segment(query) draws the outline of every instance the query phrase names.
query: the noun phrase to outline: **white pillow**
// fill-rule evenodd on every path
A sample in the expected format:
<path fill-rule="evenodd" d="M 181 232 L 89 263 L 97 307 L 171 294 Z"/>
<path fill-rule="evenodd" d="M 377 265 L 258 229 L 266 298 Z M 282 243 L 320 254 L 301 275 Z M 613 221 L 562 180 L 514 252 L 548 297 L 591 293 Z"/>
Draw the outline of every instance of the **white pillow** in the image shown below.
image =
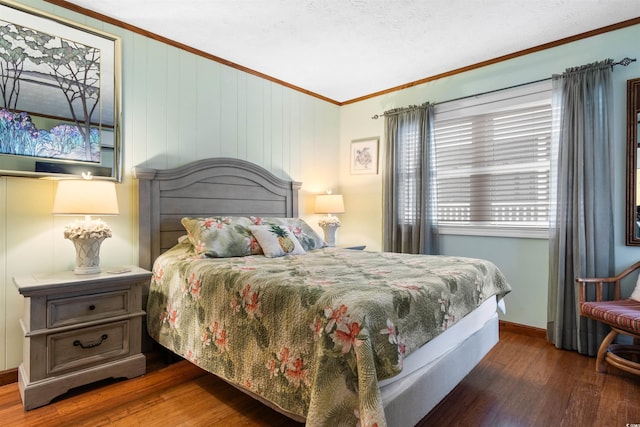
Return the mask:
<path fill-rule="evenodd" d="M 636 286 L 629 298 L 640 302 L 640 274 L 636 283 Z"/>
<path fill-rule="evenodd" d="M 278 257 L 286 255 L 306 254 L 305 251 L 296 237 L 286 226 L 278 225 L 267 225 L 249 226 L 249 228 L 261 247 L 266 257 Z"/>

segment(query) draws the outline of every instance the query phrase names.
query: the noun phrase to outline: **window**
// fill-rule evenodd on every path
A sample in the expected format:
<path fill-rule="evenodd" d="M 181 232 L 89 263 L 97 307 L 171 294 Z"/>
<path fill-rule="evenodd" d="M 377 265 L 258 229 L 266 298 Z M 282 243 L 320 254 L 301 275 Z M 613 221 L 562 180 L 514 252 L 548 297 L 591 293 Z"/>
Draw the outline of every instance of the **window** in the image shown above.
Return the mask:
<path fill-rule="evenodd" d="M 439 104 L 435 111 L 435 168 L 437 195 L 436 218 L 441 233 L 545 237 L 549 224 L 549 211 L 552 117 L 550 81 L 546 81 L 476 97 Z"/>

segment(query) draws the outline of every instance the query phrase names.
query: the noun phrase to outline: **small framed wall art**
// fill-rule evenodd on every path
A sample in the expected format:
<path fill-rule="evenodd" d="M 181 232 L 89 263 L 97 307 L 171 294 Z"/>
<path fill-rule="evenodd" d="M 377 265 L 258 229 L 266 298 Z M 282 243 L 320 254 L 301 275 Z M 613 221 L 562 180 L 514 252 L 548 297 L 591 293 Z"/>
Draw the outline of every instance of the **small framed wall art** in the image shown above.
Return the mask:
<path fill-rule="evenodd" d="M 378 174 L 378 161 L 379 137 L 370 137 L 351 141 L 350 166 L 351 174 Z"/>

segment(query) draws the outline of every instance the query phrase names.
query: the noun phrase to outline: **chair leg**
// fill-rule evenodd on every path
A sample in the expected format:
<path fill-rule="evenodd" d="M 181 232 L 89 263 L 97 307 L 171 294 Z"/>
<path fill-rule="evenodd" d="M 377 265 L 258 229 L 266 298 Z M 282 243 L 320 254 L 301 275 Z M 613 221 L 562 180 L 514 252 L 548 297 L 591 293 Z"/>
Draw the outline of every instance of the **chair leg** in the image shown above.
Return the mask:
<path fill-rule="evenodd" d="M 618 334 L 616 330 L 612 329 L 609 333 L 604 339 L 600 346 L 597 354 L 596 365 L 596 372 L 606 372 L 606 366 L 605 357 L 607 353 L 609 346 L 613 341 Z"/>

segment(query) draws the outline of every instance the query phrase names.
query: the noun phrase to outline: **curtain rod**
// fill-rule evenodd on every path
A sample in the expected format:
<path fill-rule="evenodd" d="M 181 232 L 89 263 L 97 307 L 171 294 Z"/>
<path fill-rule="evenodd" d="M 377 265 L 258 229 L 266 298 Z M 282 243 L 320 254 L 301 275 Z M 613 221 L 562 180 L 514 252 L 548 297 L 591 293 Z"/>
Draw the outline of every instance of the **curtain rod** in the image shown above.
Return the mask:
<path fill-rule="evenodd" d="M 439 102 L 437 103 L 432 103 L 432 105 L 437 105 L 446 103 L 465 99 L 489 94 L 497 92 L 504 90 L 512 89 L 527 85 L 541 82 L 551 80 L 551 77 L 537 80 L 519 84 L 507 87 L 466 96 L 461 97 Z M 388 114 L 396 114 L 406 109 L 414 108 L 416 106 L 411 106 L 406 108 L 400 108 L 396 109 L 380 114 L 376 114 L 371 117 L 371 119 L 377 120 L 378 118 L 383 117 Z M 621 60 L 617 62 L 611 64 L 611 67 L 618 65 L 627 66 L 636 61 L 636 58 L 625 57 Z"/>

